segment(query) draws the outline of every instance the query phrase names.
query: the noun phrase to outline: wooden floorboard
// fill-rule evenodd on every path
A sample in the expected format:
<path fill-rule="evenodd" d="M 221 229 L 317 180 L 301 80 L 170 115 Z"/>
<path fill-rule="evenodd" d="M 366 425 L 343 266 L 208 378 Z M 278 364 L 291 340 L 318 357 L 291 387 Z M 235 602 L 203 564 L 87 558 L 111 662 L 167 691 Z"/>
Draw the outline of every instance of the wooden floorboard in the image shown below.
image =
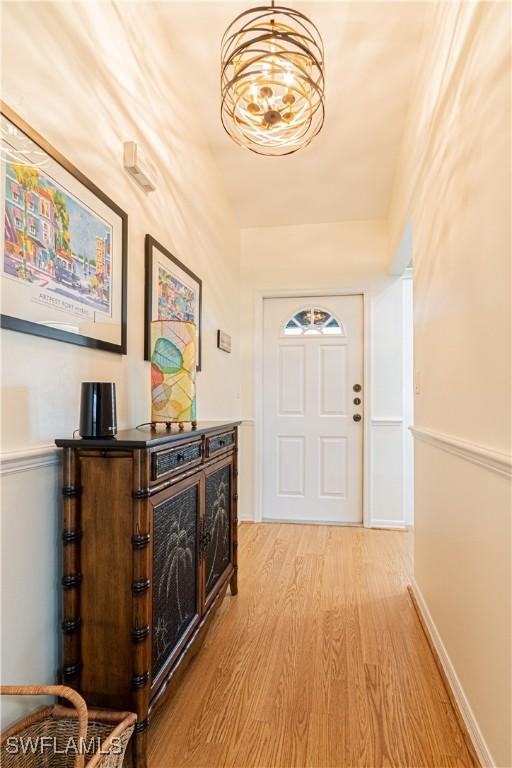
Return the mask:
<path fill-rule="evenodd" d="M 227 596 L 218 612 L 203 647 L 174 697 L 157 711 L 150 726 L 149 768 L 376 768 L 392 766 L 407 768 L 456 768 L 475 766 L 407 590 L 411 569 L 411 533 L 347 527 L 273 524 L 242 524 L 239 533 L 239 596 Z"/>

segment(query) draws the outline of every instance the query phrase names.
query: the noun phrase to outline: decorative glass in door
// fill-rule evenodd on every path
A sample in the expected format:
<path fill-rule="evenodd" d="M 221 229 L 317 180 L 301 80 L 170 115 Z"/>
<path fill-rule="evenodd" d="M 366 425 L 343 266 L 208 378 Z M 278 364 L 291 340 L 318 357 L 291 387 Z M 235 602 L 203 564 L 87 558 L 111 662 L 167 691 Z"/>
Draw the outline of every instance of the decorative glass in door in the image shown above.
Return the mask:
<path fill-rule="evenodd" d="M 195 484 L 157 505 L 154 510 L 153 591 L 153 630 L 152 671 L 154 680 L 173 650 L 186 633 L 197 612 L 197 575 L 196 571 L 197 557 L 196 547 L 199 498 L 199 485 Z"/>
<path fill-rule="evenodd" d="M 283 335 L 288 336 L 317 336 L 321 334 L 325 336 L 344 336 L 345 332 L 342 323 L 328 311 L 317 307 L 311 307 L 297 312 L 291 317 L 286 322 L 283 329 Z"/>
<path fill-rule="evenodd" d="M 206 500 L 203 541 L 204 549 L 206 594 L 210 593 L 230 563 L 231 557 L 231 464 L 227 464 L 206 477 Z"/>

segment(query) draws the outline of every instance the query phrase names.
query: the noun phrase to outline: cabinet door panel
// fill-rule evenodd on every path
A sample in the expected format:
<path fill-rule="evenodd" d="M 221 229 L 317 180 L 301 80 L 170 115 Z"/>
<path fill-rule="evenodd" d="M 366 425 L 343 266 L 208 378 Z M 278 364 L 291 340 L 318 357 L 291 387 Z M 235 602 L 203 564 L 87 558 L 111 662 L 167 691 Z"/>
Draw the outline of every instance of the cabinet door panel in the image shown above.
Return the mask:
<path fill-rule="evenodd" d="M 199 561 L 198 540 L 200 494 L 200 480 L 196 477 L 193 482 L 173 491 L 171 495 L 156 504 L 154 508 L 153 529 L 153 580 L 152 617 L 153 630 L 152 657 L 152 673 L 153 683 L 168 666 L 198 620 L 198 605 L 199 593 L 198 570 Z"/>
<path fill-rule="evenodd" d="M 203 536 L 204 544 L 204 576 L 206 603 L 209 597 L 213 596 L 216 587 L 232 563 L 232 463 L 230 459 L 213 470 L 207 473 L 205 481 L 205 502 Z"/>

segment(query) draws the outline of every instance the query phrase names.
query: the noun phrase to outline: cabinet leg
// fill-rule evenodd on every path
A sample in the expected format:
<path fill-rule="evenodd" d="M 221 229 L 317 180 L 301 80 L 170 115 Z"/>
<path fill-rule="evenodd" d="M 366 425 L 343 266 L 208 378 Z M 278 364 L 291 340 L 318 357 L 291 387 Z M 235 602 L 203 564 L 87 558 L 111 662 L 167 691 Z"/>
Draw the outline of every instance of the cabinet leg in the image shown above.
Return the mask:
<path fill-rule="evenodd" d="M 230 580 L 230 591 L 232 596 L 234 596 L 238 594 L 238 574 L 236 568 L 235 571 L 232 576 Z"/>
<path fill-rule="evenodd" d="M 140 732 L 135 731 L 131 740 L 131 756 L 132 760 L 131 764 L 132 768 L 147 768 L 147 729 Z M 130 766 L 130 762 L 128 762 L 128 766 Z"/>

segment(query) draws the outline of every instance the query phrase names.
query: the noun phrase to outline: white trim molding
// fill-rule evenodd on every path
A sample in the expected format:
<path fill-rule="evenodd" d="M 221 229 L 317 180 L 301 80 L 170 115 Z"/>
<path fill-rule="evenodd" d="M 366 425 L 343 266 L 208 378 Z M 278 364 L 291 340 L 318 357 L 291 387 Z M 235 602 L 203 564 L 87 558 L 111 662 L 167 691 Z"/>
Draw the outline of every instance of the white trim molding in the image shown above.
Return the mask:
<path fill-rule="evenodd" d="M 60 460 L 60 450 L 54 445 L 50 444 L 36 447 L 4 452 L 0 456 L 0 475 L 3 476 L 27 471 L 58 464 Z"/>
<path fill-rule="evenodd" d="M 348 527 L 353 527 L 358 528 L 363 527 L 361 523 L 342 522 L 338 521 L 320 520 L 304 520 L 296 518 L 265 518 L 260 521 L 263 524 L 279 524 L 314 525 L 325 526 Z"/>
<path fill-rule="evenodd" d="M 424 629 L 437 661 L 441 668 L 445 682 L 453 699 L 470 741 L 483 768 L 493 768 L 496 764 L 482 734 L 475 716 L 438 630 L 431 615 L 426 602 L 416 582 L 412 580 L 409 590 Z"/>
<path fill-rule="evenodd" d="M 404 521 L 396 520 L 388 520 L 384 519 L 372 518 L 371 525 L 369 526 L 373 529 L 382 529 L 389 530 L 406 531 L 410 527 Z"/>
<path fill-rule="evenodd" d="M 377 427 L 381 427 L 397 426 L 401 427 L 403 423 L 402 417 L 394 418 L 395 417 L 387 418 L 376 417 L 371 419 L 371 425 Z"/>
<path fill-rule="evenodd" d="M 433 446 L 492 471 L 510 477 L 512 476 L 512 455 L 498 451 L 445 434 L 412 425 L 410 430 L 416 440 Z"/>

